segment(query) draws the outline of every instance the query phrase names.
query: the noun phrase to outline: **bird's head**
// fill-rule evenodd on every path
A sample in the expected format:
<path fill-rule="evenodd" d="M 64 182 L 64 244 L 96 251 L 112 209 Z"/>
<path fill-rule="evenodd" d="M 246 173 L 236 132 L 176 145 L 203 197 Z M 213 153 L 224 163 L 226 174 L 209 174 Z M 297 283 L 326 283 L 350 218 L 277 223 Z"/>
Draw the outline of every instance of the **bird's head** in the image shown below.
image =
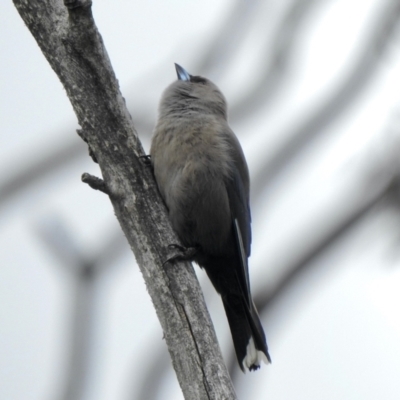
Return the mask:
<path fill-rule="evenodd" d="M 177 64 L 175 64 L 178 79 L 174 82 L 165 90 L 161 103 L 161 111 L 170 112 L 185 112 L 185 110 L 206 114 L 210 114 L 227 119 L 227 107 L 225 98 L 217 86 L 212 82 L 206 78 L 199 76 L 190 75 L 184 68 Z"/>

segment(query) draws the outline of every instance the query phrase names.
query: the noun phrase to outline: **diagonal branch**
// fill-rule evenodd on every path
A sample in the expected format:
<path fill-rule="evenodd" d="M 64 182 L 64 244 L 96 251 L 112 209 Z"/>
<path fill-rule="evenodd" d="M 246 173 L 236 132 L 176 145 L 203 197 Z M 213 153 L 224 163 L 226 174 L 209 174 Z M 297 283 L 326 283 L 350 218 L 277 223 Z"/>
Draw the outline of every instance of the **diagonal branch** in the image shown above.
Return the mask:
<path fill-rule="evenodd" d="M 59 0 L 14 0 L 15 6 L 37 42 L 43 53 L 63 84 L 82 129 L 81 133 L 98 162 L 116 215 L 138 262 L 161 324 L 176 373 L 186 399 L 236 399 L 235 393 L 223 360 L 203 297 L 192 267 L 189 263 L 168 264 L 163 269 L 162 262 L 167 259 L 167 243 L 179 243 L 171 228 L 165 209 L 160 197 L 150 168 L 139 159 L 144 153 L 121 93 L 101 37 L 93 20 L 90 0 L 65 0 L 65 5 Z"/>

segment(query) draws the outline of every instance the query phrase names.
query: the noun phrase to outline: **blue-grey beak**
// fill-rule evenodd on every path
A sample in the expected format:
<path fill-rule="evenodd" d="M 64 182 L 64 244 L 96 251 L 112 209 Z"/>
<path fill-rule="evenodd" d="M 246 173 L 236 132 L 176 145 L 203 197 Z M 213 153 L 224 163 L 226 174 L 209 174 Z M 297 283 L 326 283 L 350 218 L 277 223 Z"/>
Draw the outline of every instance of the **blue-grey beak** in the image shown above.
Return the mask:
<path fill-rule="evenodd" d="M 175 63 L 175 66 L 177 74 L 178 79 L 184 81 L 190 81 L 190 74 L 183 68 L 179 65 Z"/>

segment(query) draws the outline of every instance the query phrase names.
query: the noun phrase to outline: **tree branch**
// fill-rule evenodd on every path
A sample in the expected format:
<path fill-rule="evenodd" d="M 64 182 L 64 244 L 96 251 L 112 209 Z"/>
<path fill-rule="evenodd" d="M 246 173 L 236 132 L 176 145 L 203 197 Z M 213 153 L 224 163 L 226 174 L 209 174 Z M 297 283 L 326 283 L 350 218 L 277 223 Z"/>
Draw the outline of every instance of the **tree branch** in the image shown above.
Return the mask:
<path fill-rule="evenodd" d="M 144 153 L 121 93 L 101 37 L 95 25 L 91 11 L 91 0 L 65 0 L 66 8 L 60 0 L 14 0 L 15 6 L 37 42 L 46 58 L 64 86 L 92 152 L 99 164 L 108 193 L 118 219 L 138 262 L 160 321 L 178 379 L 186 399 L 235 399 L 236 395 L 224 364 L 208 312 L 205 306 L 203 296 L 190 263 L 181 262 L 161 268 L 168 255 L 167 244 L 179 242 L 170 226 L 165 207 L 160 197 L 150 168 L 138 158 Z"/>

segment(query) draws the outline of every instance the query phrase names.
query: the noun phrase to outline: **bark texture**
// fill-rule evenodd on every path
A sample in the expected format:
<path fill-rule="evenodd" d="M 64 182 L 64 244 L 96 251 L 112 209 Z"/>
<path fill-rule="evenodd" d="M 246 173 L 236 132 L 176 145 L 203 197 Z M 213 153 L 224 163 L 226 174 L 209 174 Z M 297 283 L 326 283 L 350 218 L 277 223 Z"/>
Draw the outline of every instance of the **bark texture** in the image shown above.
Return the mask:
<path fill-rule="evenodd" d="M 156 310 L 179 382 L 186 399 L 235 399 L 236 395 L 222 358 L 214 330 L 199 286 L 191 264 L 183 262 L 163 265 L 168 256 L 167 244 L 180 243 L 171 228 L 165 207 L 160 197 L 149 165 L 143 160 L 144 152 L 127 109 L 101 37 L 95 25 L 91 11 L 91 1 L 53 0 L 13 0 L 18 11 L 40 47 L 43 53 L 63 84 L 81 126 L 80 135 L 89 144 L 92 154 L 98 162 L 102 172 L 104 182 L 87 175 L 83 177 L 86 182 L 109 195 L 117 218 L 134 253 Z"/>

